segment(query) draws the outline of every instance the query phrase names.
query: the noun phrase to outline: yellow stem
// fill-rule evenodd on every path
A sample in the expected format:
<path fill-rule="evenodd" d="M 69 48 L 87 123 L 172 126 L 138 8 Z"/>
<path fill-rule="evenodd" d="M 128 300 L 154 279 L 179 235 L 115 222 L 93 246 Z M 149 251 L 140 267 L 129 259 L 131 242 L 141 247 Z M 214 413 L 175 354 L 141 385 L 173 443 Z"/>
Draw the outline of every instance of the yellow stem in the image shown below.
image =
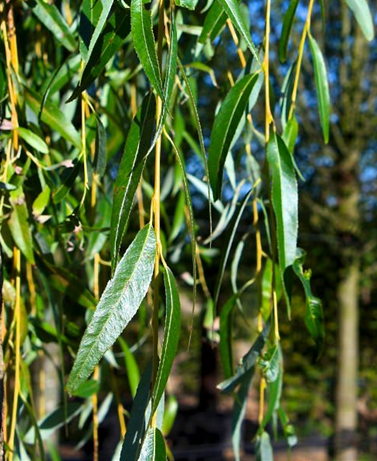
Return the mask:
<path fill-rule="evenodd" d="M 265 102 L 266 106 L 265 111 L 265 136 L 266 144 L 269 140 L 270 134 L 270 125 L 273 121 L 273 117 L 271 112 L 270 101 L 269 78 L 270 71 L 269 68 L 269 60 L 270 38 L 270 26 L 271 4 L 271 0 L 267 0 L 266 7 L 266 15 L 265 38 L 265 50 L 263 63 L 263 67 L 265 78 Z"/>
<path fill-rule="evenodd" d="M 92 419 L 93 425 L 93 461 L 99 461 L 98 451 L 99 445 L 98 429 L 99 425 L 98 416 L 98 397 L 97 393 L 94 393 L 91 398 L 92 399 L 93 411 Z M 94 370 L 93 377 L 93 379 L 97 381 L 99 378 L 99 366 L 97 365 Z"/>
<path fill-rule="evenodd" d="M 36 315 L 36 291 L 35 284 L 33 278 L 32 266 L 28 261 L 26 264 L 26 276 L 28 284 L 30 295 L 31 314 L 34 316 Z"/>
<path fill-rule="evenodd" d="M 264 407 L 265 397 L 266 381 L 264 377 L 262 375 L 260 382 L 260 396 L 259 415 L 259 419 L 258 417 L 259 425 L 263 424 L 262 423 L 264 418 Z"/>
<path fill-rule="evenodd" d="M 297 63 L 295 78 L 292 92 L 291 105 L 289 115 L 289 119 L 291 119 L 294 112 L 297 95 L 300 74 L 304 50 L 305 43 L 307 35 L 310 29 L 311 16 L 314 4 L 314 0 L 310 0 L 306 19 L 303 31 L 300 42 Z"/>
<path fill-rule="evenodd" d="M 17 414 L 18 400 L 20 389 L 20 373 L 21 345 L 20 341 L 21 337 L 21 317 L 20 313 L 21 293 L 21 254 L 18 248 L 14 247 L 14 257 L 15 279 L 15 283 L 16 295 L 14 311 L 14 317 L 16 333 L 15 336 L 15 367 L 14 388 L 11 423 L 8 442 L 9 448 L 9 455 L 8 460 L 11 461 L 13 460 L 15 430 L 17 419 Z"/>
<path fill-rule="evenodd" d="M 246 68 L 246 60 L 244 54 L 242 50 L 239 46 L 239 40 L 233 25 L 230 19 L 227 19 L 227 25 L 231 34 L 233 40 L 237 49 L 237 53 L 239 57 L 242 68 Z"/>
<path fill-rule="evenodd" d="M 275 333 L 275 337 L 277 341 L 280 341 L 279 327 L 278 316 L 278 307 L 276 291 L 274 289 L 273 292 L 273 300 L 274 318 L 274 323 L 275 327 L 274 331 Z"/>

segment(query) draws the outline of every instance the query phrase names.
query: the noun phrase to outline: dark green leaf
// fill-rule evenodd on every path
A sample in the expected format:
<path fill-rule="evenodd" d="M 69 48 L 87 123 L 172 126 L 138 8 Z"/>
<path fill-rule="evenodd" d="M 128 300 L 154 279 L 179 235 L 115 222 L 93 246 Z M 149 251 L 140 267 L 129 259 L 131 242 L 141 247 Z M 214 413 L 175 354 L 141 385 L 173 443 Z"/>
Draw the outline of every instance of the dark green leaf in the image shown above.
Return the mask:
<path fill-rule="evenodd" d="M 234 455 L 236 461 L 241 461 L 240 454 L 241 429 L 247 406 L 250 388 L 254 374 L 254 366 L 243 376 L 240 387 L 234 399 L 234 405 L 232 413 L 232 442 Z"/>
<path fill-rule="evenodd" d="M 261 427 L 264 428 L 269 422 L 275 411 L 277 411 L 280 405 L 280 400 L 282 389 L 283 380 L 283 376 L 282 363 L 279 369 L 277 379 L 273 382 L 268 384 L 267 389 L 267 399 L 268 403 L 267 410 L 265 413 Z M 282 362 L 281 350 L 279 350 L 279 360 Z"/>
<path fill-rule="evenodd" d="M 81 58 L 85 61 L 87 61 L 89 45 L 94 31 L 98 22 L 102 9 L 102 2 L 97 0 L 83 0 L 80 10 L 80 24 L 79 28 L 80 44 L 80 50 Z"/>
<path fill-rule="evenodd" d="M 234 372 L 233 366 L 232 335 L 232 317 L 233 319 L 232 312 L 236 304 L 237 297 L 238 296 L 234 295 L 222 306 L 220 314 L 220 340 L 219 347 L 221 362 L 223 369 L 223 373 L 226 380 L 232 377 Z"/>
<path fill-rule="evenodd" d="M 128 426 L 121 452 L 120 461 L 138 461 L 139 455 L 147 426 L 149 422 L 149 419 L 146 414 L 149 401 L 150 401 L 150 387 L 152 372 L 152 366 L 151 363 L 143 374 L 141 378 L 133 404 Z"/>
<path fill-rule="evenodd" d="M 250 370 L 254 369 L 258 358 L 264 346 L 270 330 L 270 322 L 267 322 L 263 330 L 257 338 L 250 350 L 246 353 L 242 359 L 237 367 L 235 374 L 230 378 L 221 383 L 217 386 L 223 393 L 227 393 L 233 391 L 238 384 L 241 383 L 245 376 Z"/>
<path fill-rule="evenodd" d="M 112 278 L 105 288 L 92 319 L 85 332 L 71 372 L 67 386 L 68 391 L 73 395 L 81 383 L 86 380 L 102 357 L 120 335 L 137 311 L 148 290 L 153 272 L 156 244 L 155 234 L 152 226 L 147 224 L 138 234 L 119 263 Z"/>
<path fill-rule="evenodd" d="M 98 21 L 91 37 L 89 45 L 88 54 L 86 60 L 90 60 L 91 56 L 96 45 L 99 40 L 110 12 L 112 6 L 115 0 L 102 0 L 102 10 L 98 19 Z"/>
<path fill-rule="evenodd" d="M 28 211 L 25 200 L 25 196 L 21 188 L 19 188 L 10 192 L 10 203 L 12 207 L 12 212 L 8 223 L 13 239 L 15 243 L 22 253 L 31 264 L 35 263 L 32 238 L 30 227 Z"/>
<path fill-rule="evenodd" d="M 258 74 L 252 74 L 244 77 L 231 88 L 224 101 L 215 119 L 211 135 L 211 141 L 209 151 L 208 163 L 210 180 L 215 199 L 219 199 L 221 195 L 221 190 L 223 179 L 223 170 L 226 158 L 240 122 L 248 103 L 250 95 L 254 86 L 258 80 Z"/>
<path fill-rule="evenodd" d="M 306 299 L 306 306 L 305 323 L 310 334 L 317 346 L 318 350 L 318 358 L 322 355 L 323 351 L 325 334 L 324 330 L 323 313 L 322 303 L 320 299 L 312 295 L 310 282 L 311 276 L 311 270 L 304 271 L 303 267 L 306 257 L 306 253 L 302 250 L 298 248 L 297 251 L 297 257 L 293 265 L 293 269 L 303 285 Z"/>
<path fill-rule="evenodd" d="M 321 51 L 315 39 L 309 34 L 309 42 L 313 61 L 315 82 L 319 109 L 320 120 L 325 143 L 328 143 L 329 139 L 330 119 L 330 98 L 328 81 L 326 65 Z"/>
<path fill-rule="evenodd" d="M 71 122 L 59 108 L 59 107 L 50 101 L 46 101 L 41 116 L 41 120 L 62 136 L 68 141 L 81 150 L 81 139 L 79 134 Z M 42 103 L 42 97 L 37 93 L 25 87 L 25 93 L 26 101 L 31 110 L 37 115 L 39 114 Z"/>
<path fill-rule="evenodd" d="M 73 168 L 69 168 L 65 169 L 62 175 L 61 181 L 62 181 L 61 185 L 53 192 L 52 197 L 54 203 L 57 204 L 61 202 L 71 190 L 78 175 L 80 170 L 81 165 L 79 161 L 75 161 Z"/>
<path fill-rule="evenodd" d="M 160 68 L 157 57 L 155 40 L 154 39 L 152 27 L 151 12 L 146 10 L 142 0 L 131 0 L 131 24 L 132 36 L 135 50 L 143 67 L 143 69 L 149 80 L 152 86 L 156 91 L 160 98 L 163 99 L 163 94 Z"/>
<path fill-rule="evenodd" d="M 292 158 L 282 139 L 277 134 L 272 134 L 267 147 L 267 157 L 270 169 L 272 180 L 272 201 L 277 223 L 277 236 L 280 268 L 283 275 L 285 269 L 293 264 L 296 254 L 296 250 L 298 227 L 298 199 L 297 182 Z"/>
<path fill-rule="evenodd" d="M 98 77 L 105 67 L 108 62 L 125 42 L 130 32 L 130 20 L 128 11 L 120 7 L 116 3 L 113 11 L 93 49 L 93 51 L 84 68 L 81 79 L 79 84 L 72 94 L 67 102 L 69 102 L 78 97 L 80 93 L 87 89 L 90 84 Z"/>
<path fill-rule="evenodd" d="M 299 0 L 290 0 L 288 8 L 284 16 L 283 24 L 280 41 L 279 42 L 279 57 L 281 62 L 286 62 L 288 43 L 292 28 L 297 7 L 299 3 Z"/>
<path fill-rule="evenodd" d="M 75 51 L 76 46 L 76 42 L 75 38 L 71 32 L 69 27 L 62 15 L 60 13 L 56 6 L 52 3 L 47 2 L 43 0 L 36 0 L 36 4 L 33 10 L 34 13 L 38 18 L 45 26 L 49 30 L 50 30 L 59 43 L 72 52 Z"/>
<path fill-rule="evenodd" d="M 118 255 L 124 234 L 126 232 L 135 194 L 142 175 L 148 150 L 153 132 L 156 107 L 154 95 L 151 92 L 144 100 L 141 110 L 131 125 L 127 138 L 123 155 L 120 165 L 118 175 L 115 183 L 111 221 L 110 234 L 110 243 L 112 259 L 112 267 L 115 268 L 118 259 Z"/>
<path fill-rule="evenodd" d="M 366 39 L 370 41 L 374 39 L 374 30 L 373 19 L 368 4 L 367 0 L 346 0 L 347 5 L 352 11 Z"/>
<path fill-rule="evenodd" d="M 153 404 L 152 407 L 152 413 L 154 413 L 158 405 L 165 388 L 176 353 L 179 341 L 180 327 L 180 301 L 177 286 L 173 274 L 169 268 L 165 265 L 164 270 L 164 281 L 166 297 L 166 310 L 164 332 L 164 337 L 162 347 L 161 357 L 159 365 L 152 397 Z"/>
<path fill-rule="evenodd" d="M 267 321 L 271 313 L 272 305 L 272 286 L 273 274 L 272 268 L 273 268 L 271 259 L 269 257 L 265 264 L 262 279 L 262 286 L 261 295 L 262 297 L 260 305 L 261 307 L 261 312 L 264 320 Z M 275 265 L 275 286 L 274 288 L 276 293 L 277 303 L 280 299 L 282 294 L 282 285 L 279 267 Z"/>
<path fill-rule="evenodd" d="M 204 44 L 208 38 L 212 42 L 217 36 L 226 23 L 227 16 L 219 2 L 216 1 L 215 0 L 206 16 L 201 34 L 198 39 L 198 43 Z"/>

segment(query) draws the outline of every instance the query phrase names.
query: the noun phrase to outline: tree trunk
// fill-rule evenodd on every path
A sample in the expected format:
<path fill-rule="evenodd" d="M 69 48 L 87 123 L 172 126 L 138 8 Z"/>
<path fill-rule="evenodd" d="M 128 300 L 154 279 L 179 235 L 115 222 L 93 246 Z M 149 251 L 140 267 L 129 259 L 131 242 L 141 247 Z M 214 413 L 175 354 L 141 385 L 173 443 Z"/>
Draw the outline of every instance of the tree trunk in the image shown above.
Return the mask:
<path fill-rule="evenodd" d="M 357 444 L 356 436 L 357 428 L 358 366 L 359 362 L 358 357 L 358 305 L 359 283 L 359 263 L 356 259 L 352 265 L 345 268 L 342 278 L 339 284 L 337 294 L 339 313 L 338 317 L 339 321 L 339 342 L 337 380 L 336 405 L 336 461 L 358 461 Z"/>
<path fill-rule="evenodd" d="M 339 242 L 339 252 L 341 260 L 341 266 L 339 272 L 339 281 L 337 289 L 338 311 L 338 364 L 337 373 L 335 439 L 336 461 L 358 461 L 357 444 L 357 426 L 358 420 L 357 409 L 358 387 L 359 345 L 358 339 L 359 325 L 359 295 L 360 261 L 361 248 L 359 248 L 360 216 L 359 206 L 360 192 L 358 169 L 360 157 L 359 149 L 350 147 L 346 155 L 341 157 L 338 164 L 338 175 L 337 179 L 338 197 L 337 231 Z"/>

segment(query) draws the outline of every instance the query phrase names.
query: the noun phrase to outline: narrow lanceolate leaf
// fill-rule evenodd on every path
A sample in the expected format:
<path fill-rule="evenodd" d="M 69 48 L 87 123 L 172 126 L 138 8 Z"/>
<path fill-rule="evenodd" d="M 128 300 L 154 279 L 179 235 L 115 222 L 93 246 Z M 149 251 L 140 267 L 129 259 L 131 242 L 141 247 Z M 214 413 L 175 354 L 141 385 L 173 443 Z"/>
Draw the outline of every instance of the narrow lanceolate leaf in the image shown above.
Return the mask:
<path fill-rule="evenodd" d="M 111 8 L 115 0 L 102 0 L 102 7 L 103 7 L 94 31 L 92 36 L 90 40 L 87 59 L 91 59 L 90 58 L 103 30 L 108 17 L 110 13 Z"/>
<path fill-rule="evenodd" d="M 21 188 L 19 188 L 10 192 L 10 203 L 12 207 L 12 212 L 8 224 L 14 241 L 22 253 L 31 264 L 35 264 L 32 239 L 30 228 L 28 212 L 25 199 L 25 196 Z"/>
<path fill-rule="evenodd" d="M 257 338 L 250 350 L 246 353 L 242 359 L 237 367 L 235 374 L 230 378 L 221 383 L 217 386 L 223 393 L 227 393 L 233 391 L 238 384 L 243 380 L 245 376 L 250 370 L 254 369 L 258 358 L 264 346 L 270 330 L 270 322 L 267 322 L 263 330 Z"/>
<path fill-rule="evenodd" d="M 306 302 L 305 324 L 318 349 L 318 356 L 319 358 L 323 352 L 325 334 L 324 329 L 322 301 L 312 294 L 310 282 L 311 276 L 311 270 L 304 271 L 303 266 L 305 262 L 306 254 L 304 251 L 298 248 L 297 251 L 297 257 L 293 265 L 293 269 L 300 280 L 303 286 L 305 294 Z"/>
<path fill-rule="evenodd" d="M 198 43 L 204 44 L 208 38 L 211 42 L 216 38 L 224 26 L 226 22 L 227 16 L 219 2 L 215 1 L 214 2 L 211 7 L 206 16 L 203 26 L 201 34 L 198 39 Z"/>
<path fill-rule="evenodd" d="M 81 147 L 81 141 L 80 136 L 71 122 L 60 109 L 57 105 L 49 101 L 46 101 L 41 115 L 41 120 L 48 125 L 65 139 L 70 142 L 76 147 L 80 149 Z M 38 116 L 42 102 L 42 97 L 38 94 L 28 88 L 25 88 L 25 96 L 27 104 L 33 112 Z"/>
<path fill-rule="evenodd" d="M 101 73 L 109 61 L 116 53 L 125 42 L 130 32 L 130 18 L 128 10 L 120 7 L 116 1 L 112 13 L 95 44 L 82 73 L 81 79 L 79 84 L 70 97 L 67 102 L 69 102 L 78 97 L 80 93 L 84 91 Z"/>
<path fill-rule="evenodd" d="M 150 399 L 150 387 L 152 372 L 152 365 L 150 364 L 142 376 L 135 396 L 126 433 L 121 452 L 120 461 L 137 461 L 138 459 L 147 426 L 149 422 L 149 417 L 147 414 L 147 410 Z"/>
<path fill-rule="evenodd" d="M 240 453 L 241 431 L 242 423 L 245 415 L 249 394 L 250 389 L 252 381 L 254 374 L 254 368 L 251 368 L 244 376 L 241 383 L 240 387 L 234 400 L 234 405 L 232 413 L 232 441 L 234 456 L 236 461 L 241 461 Z"/>
<path fill-rule="evenodd" d="M 138 461 L 166 461 L 166 449 L 164 440 L 163 436 L 158 428 L 154 427 L 155 428 L 150 428 L 148 432 L 144 441 L 142 449 L 139 456 Z"/>
<path fill-rule="evenodd" d="M 177 69 L 178 42 L 177 33 L 174 17 L 172 15 L 171 28 L 170 47 L 167 60 L 163 91 L 163 102 L 161 114 L 159 120 L 156 131 L 151 144 L 147 152 L 147 156 L 151 153 L 155 146 L 158 140 L 161 135 L 165 122 L 168 111 L 168 105 L 171 98 Z"/>
<path fill-rule="evenodd" d="M 367 0 L 346 0 L 347 5 L 352 11 L 366 39 L 370 41 L 374 39 L 374 30 L 373 19 L 368 4 Z"/>
<path fill-rule="evenodd" d="M 234 26 L 245 40 L 246 44 L 254 57 L 259 62 L 258 52 L 254 44 L 251 39 L 250 33 L 244 19 L 243 14 L 237 0 L 218 0 L 224 10 L 232 22 Z"/>
<path fill-rule="evenodd" d="M 122 240 L 127 227 L 130 214 L 133 204 L 134 196 L 142 175 L 145 163 L 146 155 L 150 146 L 150 142 L 153 132 L 155 113 L 156 109 L 155 98 L 151 92 L 144 100 L 141 110 L 132 123 L 126 142 L 123 156 L 121 161 L 117 178 L 115 183 L 110 232 L 110 241 L 112 260 L 112 267 L 114 269 L 118 259 L 118 255 Z"/>
<path fill-rule="evenodd" d="M 152 225 L 146 225 L 138 234 L 119 263 L 113 277 L 106 286 L 92 319 L 85 332 L 82 340 L 68 381 L 67 388 L 70 393 L 74 394 L 79 385 L 88 378 L 102 357 L 113 344 L 136 313 L 147 292 L 152 277 L 156 246 L 156 240 Z"/>
<path fill-rule="evenodd" d="M 317 42 L 310 34 L 309 36 L 309 42 L 313 60 L 315 81 L 317 93 L 319 112 L 323 135 L 325 143 L 328 143 L 329 139 L 330 117 L 330 99 L 328 79 L 325 61 Z"/>
<path fill-rule="evenodd" d="M 83 0 L 80 10 L 80 17 L 79 34 L 80 42 L 79 47 L 81 58 L 85 61 L 87 61 L 89 45 L 93 34 L 99 19 L 102 9 L 102 2 L 95 0 Z"/>
<path fill-rule="evenodd" d="M 160 69 L 157 57 L 155 40 L 153 35 L 151 13 L 144 8 L 144 4 L 142 0 L 132 0 L 131 5 L 131 28 L 134 47 L 145 72 L 151 84 L 162 100 L 163 98 L 163 93 Z"/>
<path fill-rule="evenodd" d="M 292 265 L 296 256 L 296 250 L 298 227 L 298 199 L 297 182 L 292 157 L 289 152 L 282 139 L 277 134 L 272 134 L 267 147 L 267 159 L 269 164 L 272 180 L 272 202 L 276 218 L 277 226 L 277 236 L 279 260 L 282 277 L 286 268 Z"/>
<path fill-rule="evenodd" d="M 164 331 L 164 336 L 160 361 L 156 378 L 152 399 L 153 403 L 152 408 L 152 413 L 154 413 L 158 405 L 165 388 L 176 353 L 178 345 L 180 329 L 180 303 L 178 291 L 175 279 L 173 274 L 169 268 L 165 265 L 164 272 L 164 281 L 166 297 L 166 311 Z"/>
<path fill-rule="evenodd" d="M 21 139 L 22 139 L 29 145 L 38 151 L 43 154 L 47 154 L 48 152 L 48 147 L 44 140 L 42 139 L 37 135 L 28 129 L 19 127 L 18 129 L 18 133 Z"/>
<path fill-rule="evenodd" d="M 236 304 L 237 299 L 237 295 L 234 295 L 222 306 L 220 316 L 220 341 L 219 348 L 221 361 L 224 375 L 225 379 L 229 379 L 233 374 L 233 366 L 232 333 L 233 329 L 232 318 L 232 311 Z"/>
<path fill-rule="evenodd" d="M 61 45 L 63 45 L 69 51 L 73 52 L 76 47 L 76 42 L 75 38 L 71 32 L 69 27 L 65 20 L 57 8 L 53 3 L 47 2 L 43 0 L 36 0 L 36 4 L 33 10 L 34 13 L 46 28 L 51 31 L 53 35 Z"/>
<path fill-rule="evenodd" d="M 211 184 L 215 199 L 219 199 L 221 195 L 221 191 L 223 175 L 223 170 L 226 158 L 240 122 L 248 103 L 251 92 L 258 79 L 258 74 L 252 74 L 244 77 L 233 86 L 227 95 L 215 119 L 211 136 L 208 161 L 209 175 Z"/>
<path fill-rule="evenodd" d="M 294 21 L 296 10 L 300 0 L 291 0 L 287 10 L 284 16 L 282 31 L 280 40 L 279 45 L 279 56 L 281 63 L 286 61 L 288 45 L 289 39 Z"/>

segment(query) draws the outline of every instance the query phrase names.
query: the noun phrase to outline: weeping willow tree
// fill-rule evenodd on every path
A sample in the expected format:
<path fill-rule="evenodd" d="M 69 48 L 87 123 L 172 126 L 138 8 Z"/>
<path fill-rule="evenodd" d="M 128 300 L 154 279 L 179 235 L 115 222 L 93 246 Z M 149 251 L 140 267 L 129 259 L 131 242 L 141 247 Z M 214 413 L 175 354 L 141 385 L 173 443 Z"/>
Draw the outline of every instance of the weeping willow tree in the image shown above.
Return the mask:
<path fill-rule="evenodd" d="M 120 436 L 113 460 L 173 459 L 165 439 L 172 424 L 171 399 L 165 399 L 165 388 L 183 335 L 189 348 L 197 298 L 206 302 L 205 326 L 213 342 L 218 342 L 224 380 L 217 387 L 223 393 L 233 393 L 232 438 L 235 460 L 241 459 L 241 427 L 253 381 L 259 390 L 259 428 L 255 436 L 257 458 L 266 461 L 274 458 L 267 425 L 277 426 L 291 448 L 296 442 L 295 432 L 284 409 L 283 352 L 280 342 L 279 318 L 289 319 L 296 314 L 291 305 L 291 286 L 296 278 L 302 285 L 307 307 L 303 321 L 321 357 L 324 347 L 322 302 L 312 293 L 304 249 L 298 248 L 298 178 L 302 176 L 295 161 L 295 147 L 300 127 L 297 108 L 303 59 L 310 55 L 323 143 L 330 140 L 330 100 L 327 70 L 318 35 L 311 30 L 311 16 L 324 13 L 322 2 L 264 2 L 262 34 L 255 36 L 247 5 L 231 0 L 216 0 L 200 6 L 196 0 L 145 2 L 138 0 L 64 0 L 54 3 L 37 0 L 29 3 L 6 1 L 1 4 L 0 114 L 1 122 L 1 234 L 3 286 L 2 338 L 3 414 L 3 449 L 7 460 L 45 459 L 56 454 L 56 447 L 48 441 L 53 431 L 77 419 L 76 427 L 87 428 L 79 445 L 92 440 L 94 461 L 99 459 L 99 426 L 113 401 L 116 405 Z M 36 406 L 35 373 L 42 392 L 45 380 L 43 360 L 53 361 L 59 381 L 60 405 L 49 413 L 40 397 Z M 372 19 L 366 1 L 345 1 L 367 40 L 374 38 Z M 233 326 L 241 317 L 250 327 L 250 350 L 235 364 Z M 181 332 L 180 289 L 184 282 L 192 287 L 193 311 L 189 325 Z M 129 415 L 124 409 L 118 369 L 122 368 L 133 402 Z M 289 43 L 298 10 L 305 15 L 298 48 Z M 211 259 L 218 249 L 216 281 L 208 284 L 205 260 Z M 280 67 L 282 86 L 278 89 L 270 77 L 270 67 L 279 59 L 284 65 Z M 257 308 L 244 310 L 241 299 L 251 290 L 255 295 Z M 231 265 L 231 296 L 224 301 L 224 274 Z M 246 282 L 239 272 L 244 257 L 254 261 Z M 195 221 L 199 209 L 203 217 L 203 203 L 207 209 L 205 223 Z M 135 352 L 141 351 L 150 359 L 138 364 Z M 282 29 L 279 43 L 272 39 L 271 30 Z M 237 54 L 237 62 L 226 58 Z M 248 229 L 239 228 L 241 219 Z"/>

